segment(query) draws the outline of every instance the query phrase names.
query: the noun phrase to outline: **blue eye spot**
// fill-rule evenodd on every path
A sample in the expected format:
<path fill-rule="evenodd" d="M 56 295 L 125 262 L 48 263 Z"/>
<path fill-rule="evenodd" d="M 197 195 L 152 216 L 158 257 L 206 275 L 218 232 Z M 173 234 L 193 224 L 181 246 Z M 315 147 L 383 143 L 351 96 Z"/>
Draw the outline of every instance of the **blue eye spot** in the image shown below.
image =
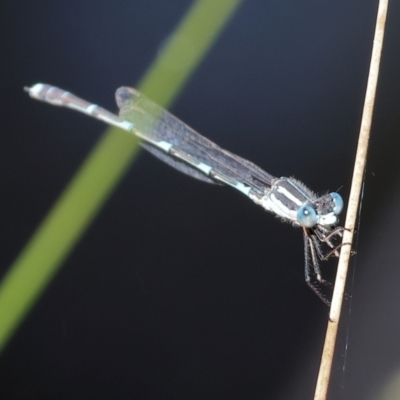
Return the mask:
<path fill-rule="evenodd" d="M 330 193 L 331 198 L 332 197 L 334 205 L 333 211 L 335 215 L 339 215 L 341 212 L 343 208 L 344 204 L 342 197 L 337 193 L 335 192 Z"/>
<path fill-rule="evenodd" d="M 317 223 L 317 214 L 315 210 L 312 206 L 308 205 L 304 205 L 299 208 L 297 212 L 297 220 L 299 224 L 305 227 L 310 228 L 316 225 Z"/>

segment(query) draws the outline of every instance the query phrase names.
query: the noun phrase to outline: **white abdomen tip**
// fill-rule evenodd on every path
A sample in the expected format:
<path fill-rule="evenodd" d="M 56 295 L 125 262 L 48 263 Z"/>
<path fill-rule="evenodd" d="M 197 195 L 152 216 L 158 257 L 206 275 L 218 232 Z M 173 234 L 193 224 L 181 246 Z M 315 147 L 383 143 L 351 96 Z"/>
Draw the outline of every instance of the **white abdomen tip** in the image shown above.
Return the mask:
<path fill-rule="evenodd" d="M 29 88 L 29 95 L 34 98 L 38 99 L 42 99 L 40 95 L 46 85 L 42 83 L 38 83 Z"/>

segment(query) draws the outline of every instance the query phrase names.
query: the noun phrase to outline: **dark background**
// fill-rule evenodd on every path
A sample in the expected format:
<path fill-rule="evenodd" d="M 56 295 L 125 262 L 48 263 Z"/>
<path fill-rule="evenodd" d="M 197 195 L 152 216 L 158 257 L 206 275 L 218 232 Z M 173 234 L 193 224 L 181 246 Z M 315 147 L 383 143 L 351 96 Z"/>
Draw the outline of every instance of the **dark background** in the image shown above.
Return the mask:
<path fill-rule="evenodd" d="M 143 152 L 13 338 L 0 358 L 0 398 L 12 399 L 312 399 L 329 309 L 304 284 L 302 232 L 278 220 L 232 189 L 201 183 L 175 171 Z M 272 1 L 248 0 L 243 3 L 174 104 L 172 112 L 211 140 L 250 160 L 276 176 L 295 176 L 317 192 L 339 190 L 345 199 L 349 191 L 378 1 Z M 190 0 L 160 1 L 30 1 L 2 2 L 0 9 L 1 116 L 0 121 L 1 238 L 0 267 L 4 275 L 99 138 L 105 126 L 89 118 L 31 100 L 21 87 L 41 81 L 54 84 L 115 111 L 114 92 L 119 85 L 133 86 L 138 82 L 190 5 Z M 389 10 L 356 257 L 348 290 L 354 296 L 345 305 L 330 399 L 375 399 L 400 369 L 400 277 L 399 244 L 400 51 L 400 3 L 392 0 Z M 336 260 L 324 264 L 324 273 L 335 270 Z"/>

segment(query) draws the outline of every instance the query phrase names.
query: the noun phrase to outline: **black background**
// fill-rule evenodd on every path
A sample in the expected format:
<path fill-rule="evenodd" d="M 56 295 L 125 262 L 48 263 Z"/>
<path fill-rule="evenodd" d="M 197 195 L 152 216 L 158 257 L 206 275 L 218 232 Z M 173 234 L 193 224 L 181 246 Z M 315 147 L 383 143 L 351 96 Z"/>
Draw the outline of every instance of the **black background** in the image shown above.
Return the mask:
<path fill-rule="evenodd" d="M 312 399 L 329 309 L 305 286 L 303 274 L 303 253 L 301 231 L 281 222 L 233 190 L 199 182 L 175 171 L 143 151 L 3 353 L 0 362 L 0 397 L 10 399 Z M 345 199 L 349 191 L 378 1 L 274 1 L 246 0 L 239 9 L 178 98 L 171 111 L 214 142 L 250 160 L 275 176 L 295 176 L 317 192 L 339 190 Z M 31 100 L 21 87 L 41 81 L 54 84 L 114 111 L 114 91 L 119 85 L 135 86 L 192 2 L 188 1 L 28 1 L 2 2 L 0 9 L 1 126 L 0 130 L 1 232 L 0 268 L 3 275 L 22 249 L 101 135 L 104 125 L 87 117 Z M 374 399 L 400 367 L 400 309 L 398 236 L 399 214 L 400 36 L 400 5 L 392 0 L 389 10 L 358 242 L 354 282 L 349 285 L 352 301 L 346 301 L 332 388 L 331 399 Z M 335 260 L 323 266 L 326 274 L 335 267 Z"/>

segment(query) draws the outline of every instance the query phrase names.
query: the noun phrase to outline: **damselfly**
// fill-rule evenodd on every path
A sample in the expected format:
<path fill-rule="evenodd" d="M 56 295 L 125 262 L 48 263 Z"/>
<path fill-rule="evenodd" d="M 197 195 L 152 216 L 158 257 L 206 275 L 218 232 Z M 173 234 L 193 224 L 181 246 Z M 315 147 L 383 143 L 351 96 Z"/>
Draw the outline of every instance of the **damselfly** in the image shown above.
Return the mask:
<path fill-rule="evenodd" d="M 116 93 L 116 100 L 121 113 L 117 116 L 98 106 L 87 102 L 66 91 L 50 85 L 39 83 L 25 90 L 34 98 L 55 105 L 67 107 L 81 112 L 132 133 L 141 139 L 141 146 L 163 161 L 182 172 L 205 182 L 231 186 L 247 196 L 257 204 L 286 221 L 302 228 L 304 237 L 305 259 L 305 280 L 312 290 L 329 306 L 329 301 L 320 289 L 318 284 L 331 285 L 322 278 L 319 262 L 333 255 L 338 256 L 340 246 L 334 244 L 335 237 L 342 236 L 343 228 L 338 226 L 338 217 L 343 207 L 343 201 L 340 195 L 334 192 L 318 196 L 297 179 L 284 177 L 278 178 L 271 175 L 252 163 L 224 149 L 202 136 L 171 114 L 151 101 L 135 89 L 124 87 L 119 88 Z M 330 249 L 326 254 L 321 250 L 324 242 Z"/>

